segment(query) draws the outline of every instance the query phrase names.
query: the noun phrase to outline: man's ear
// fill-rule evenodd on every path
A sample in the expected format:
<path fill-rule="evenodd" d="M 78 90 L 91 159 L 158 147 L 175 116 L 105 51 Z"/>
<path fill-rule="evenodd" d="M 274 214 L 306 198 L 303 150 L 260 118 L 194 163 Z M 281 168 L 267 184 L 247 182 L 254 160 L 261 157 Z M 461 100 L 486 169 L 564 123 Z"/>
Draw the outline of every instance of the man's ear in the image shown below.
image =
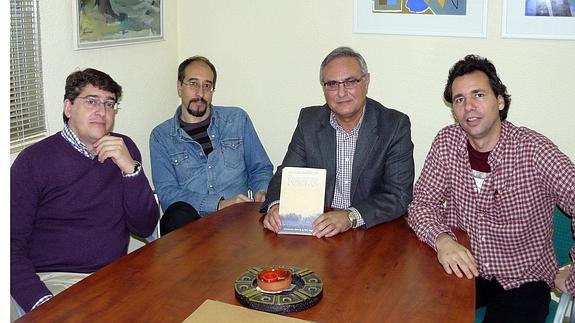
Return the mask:
<path fill-rule="evenodd" d="M 72 107 L 72 103 L 69 99 L 65 99 L 64 102 L 64 113 L 66 116 L 66 117 L 70 118 L 71 114 Z"/>
<path fill-rule="evenodd" d="M 180 81 L 178 79 L 176 82 L 177 89 L 177 93 L 180 98 L 181 98 L 182 92 L 182 85 Z"/>
<path fill-rule="evenodd" d="M 504 109 L 505 105 L 505 101 L 502 95 L 498 95 L 497 99 L 498 101 L 498 108 L 501 112 Z"/>
<path fill-rule="evenodd" d="M 370 74 L 368 72 L 364 77 L 364 83 L 365 81 L 364 85 L 366 90 L 366 93 L 368 93 L 370 78 Z"/>

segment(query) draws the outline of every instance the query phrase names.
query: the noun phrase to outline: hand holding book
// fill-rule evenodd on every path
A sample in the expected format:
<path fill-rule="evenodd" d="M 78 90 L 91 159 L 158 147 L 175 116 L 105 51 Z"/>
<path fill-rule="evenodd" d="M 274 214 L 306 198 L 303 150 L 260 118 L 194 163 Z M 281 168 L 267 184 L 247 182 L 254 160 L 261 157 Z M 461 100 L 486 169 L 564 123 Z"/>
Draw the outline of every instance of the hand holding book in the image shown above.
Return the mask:
<path fill-rule="evenodd" d="M 349 219 L 347 210 L 334 210 L 321 214 L 313 223 L 313 228 L 312 235 L 319 238 L 326 237 L 331 237 L 348 230 L 352 227 L 352 225 Z"/>
<path fill-rule="evenodd" d="M 279 216 L 276 215 L 275 207 L 268 219 L 268 224 L 272 227 L 273 231 L 282 234 L 295 234 L 312 235 L 314 221 L 323 214 L 324 206 L 326 175 L 326 169 L 295 167 L 285 167 L 282 171 L 281 194 L 280 192 Z"/>

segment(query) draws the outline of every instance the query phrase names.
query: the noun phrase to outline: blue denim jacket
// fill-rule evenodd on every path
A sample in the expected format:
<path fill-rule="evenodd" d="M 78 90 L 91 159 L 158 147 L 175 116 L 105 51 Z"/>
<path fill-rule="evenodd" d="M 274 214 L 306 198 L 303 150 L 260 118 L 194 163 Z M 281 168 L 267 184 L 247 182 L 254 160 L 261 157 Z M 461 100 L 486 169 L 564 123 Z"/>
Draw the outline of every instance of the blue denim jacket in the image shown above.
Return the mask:
<path fill-rule="evenodd" d="M 174 203 L 180 201 L 190 203 L 202 216 L 216 211 L 220 198 L 229 198 L 239 194 L 247 194 L 248 188 L 255 192 L 266 191 L 273 172 L 273 166 L 259 139 L 248 114 L 240 108 L 212 106 L 211 121 L 208 132 L 214 150 L 206 157 L 200 144 L 193 140 L 180 126 L 181 105 L 173 117 L 154 128 L 150 137 L 150 150 L 153 182 L 163 211 Z"/>

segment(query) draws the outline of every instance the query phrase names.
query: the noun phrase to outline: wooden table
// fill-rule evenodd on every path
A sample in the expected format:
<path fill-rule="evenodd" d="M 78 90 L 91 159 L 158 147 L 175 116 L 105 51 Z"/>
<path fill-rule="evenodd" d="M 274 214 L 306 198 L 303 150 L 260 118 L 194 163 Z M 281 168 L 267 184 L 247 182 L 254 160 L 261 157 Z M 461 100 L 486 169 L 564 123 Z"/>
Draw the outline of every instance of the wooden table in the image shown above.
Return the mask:
<path fill-rule="evenodd" d="M 436 252 L 417 239 L 403 218 L 365 230 L 361 229 L 350 230 L 335 237 L 320 239 L 308 236 L 277 235 L 263 228 L 258 211 L 259 203 L 243 203 L 198 220 L 147 245 L 118 260 L 56 296 L 48 302 L 21 318 L 20 322 L 181 322 L 208 298 L 240 306 L 234 295 L 234 281 L 251 266 L 286 265 L 311 269 L 324 281 L 323 299 L 312 308 L 287 316 L 322 322 L 474 322 L 474 281 L 446 274 L 436 259 Z M 457 236 L 469 245 L 465 235 L 457 231 Z"/>

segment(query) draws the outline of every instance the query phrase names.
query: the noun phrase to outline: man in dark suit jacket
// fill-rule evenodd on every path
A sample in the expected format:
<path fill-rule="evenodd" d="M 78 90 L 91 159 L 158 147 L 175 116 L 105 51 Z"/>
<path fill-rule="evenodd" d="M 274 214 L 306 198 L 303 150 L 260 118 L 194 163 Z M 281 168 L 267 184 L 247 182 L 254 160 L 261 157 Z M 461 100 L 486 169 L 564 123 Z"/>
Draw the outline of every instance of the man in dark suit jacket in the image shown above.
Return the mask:
<path fill-rule="evenodd" d="M 301 110 L 296 128 L 283 161 L 269 184 L 267 197 L 261 210 L 267 211 L 263 222 L 264 227 L 277 233 L 280 229 L 279 204 L 282 169 L 289 166 L 298 167 L 325 168 L 327 172 L 325 196 L 325 207 L 334 210 L 321 214 L 314 223 L 313 235 L 317 237 L 330 237 L 353 228 L 361 227 L 366 228 L 395 219 L 405 214 L 412 197 L 412 189 L 414 177 L 413 146 L 411 139 L 409 118 L 405 114 L 385 107 L 374 100 L 367 98 L 369 75 L 365 61 L 361 55 L 349 47 L 339 47 L 332 51 L 321 64 L 320 79 L 326 100 L 326 105 L 308 107 Z"/>

